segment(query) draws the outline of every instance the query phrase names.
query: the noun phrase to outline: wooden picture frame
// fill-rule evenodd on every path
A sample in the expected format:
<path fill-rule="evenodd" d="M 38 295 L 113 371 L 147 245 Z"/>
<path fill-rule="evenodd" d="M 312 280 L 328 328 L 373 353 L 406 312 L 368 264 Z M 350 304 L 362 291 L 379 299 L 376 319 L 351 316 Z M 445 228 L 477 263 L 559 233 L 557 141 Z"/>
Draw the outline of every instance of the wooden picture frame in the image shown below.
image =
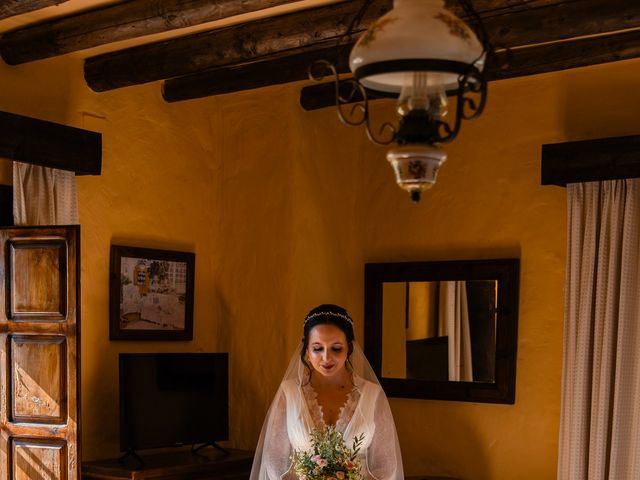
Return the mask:
<path fill-rule="evenodd" d="M 110 255 L 109 340 L 193 340 L 193 315 L 195 253 L 112 245 Z"/>
<path fill-rule="evenodd" d="M 365 320 L 364 331 L 365 341 L 364 352 L 388 397 L 412 398 L 461 401 L 479 403 L 491 403 L 514 404 L 516 391 L 516 368 L 517 360 L 520 262 L 518 258 L 444 261 L 371 263 L 365 264 Z M 497 283 L 498 293 L 493 312 L 495 316 L 495 355 L 493 379 L 488 381 L 455 381 L 419 378 L 399 378 L 383 375 L 383 356 L 389 356 L 383 353 L 383 316 L 384 309 L 383 302 L 384 284 L 389 283 L 459 281 L 483 281 L 492 280 Z M 404 331 L 404 317 L 402 326 Z"/>

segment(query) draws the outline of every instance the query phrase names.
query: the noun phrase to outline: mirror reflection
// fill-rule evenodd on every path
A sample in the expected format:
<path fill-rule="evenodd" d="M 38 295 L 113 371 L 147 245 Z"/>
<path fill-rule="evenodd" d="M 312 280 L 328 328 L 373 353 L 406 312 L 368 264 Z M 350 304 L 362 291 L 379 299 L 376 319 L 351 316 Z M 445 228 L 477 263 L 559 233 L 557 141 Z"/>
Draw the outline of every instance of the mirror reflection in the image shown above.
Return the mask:
<path fill-rule="evenodd" d="M 495 382 L 496 337 L 498 294 L 498 281 L 491 280 L 382 282 L 382 376 L 388 378 L 436 381 Z"/>

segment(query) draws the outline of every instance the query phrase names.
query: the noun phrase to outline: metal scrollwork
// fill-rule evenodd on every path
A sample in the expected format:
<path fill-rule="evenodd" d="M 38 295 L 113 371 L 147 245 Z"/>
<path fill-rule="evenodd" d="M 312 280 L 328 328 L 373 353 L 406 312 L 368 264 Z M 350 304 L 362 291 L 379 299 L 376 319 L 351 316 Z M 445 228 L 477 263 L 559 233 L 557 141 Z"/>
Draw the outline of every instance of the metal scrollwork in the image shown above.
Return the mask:
<path fill-rule="evenodd" d="M 449 143 L 453 141 L 460 131 L 462 120 L 472 120 L 480 116 L 485 107 L 487 94 L 487 83 L 481 72 L 476 69 L 474 69 L 459 77 L 459 84 L 456 96 L 457 100 L 456 105 L 455 118 L 453 126 L 447 124 L 438 126 L 440 130 L 443 134 L 439 142 L 444 143 Z"/>
<path fill-rule="evenodd" d="M 378 129 L 377 133 L 373 132 L 370 119 L 368 104 L 368 97 L 366 89 L 358 82 L 351 78 L 341 80 L 336 68 L 332 63 L 325 60 L 319 60 L 314 62 L 309 66 L 308 73 L 310 79 L 319 82 L 323 81 L 325 77 L 332 76 L 334 80 L 335 101 L 339 118 L 342 123 L 351 126 L 365 125 L 367 137 L 374 143 L 380 145 L 387 145 L 394 142 L 397 128 L 389 122 L 382 123 Z"/>
<path fill-rule="evenodd" d="M 438 121 L 437 130 L 440 137 L 435 142 L 442 143 L 447 143 L 451 141 L 455 135 L 453 135 L 453 131 L 451 127 L 448 122 L 444 121 Z"/>
<path fill-rule="evenodd" d="M 378 145 L 388 145 L 394 142 L 395 140 L 397 129 L 394 125 L 389 122 L 384 122 L 379 126 L 377 135 L 373 134 L 369 120 L 368 109 L 367 110 L 367 119 L 365 123 L 367 136 L 369 140 Z M 387 138 L 385 140 L 385 131 L 386 133 Z"/>
<path fill-rule="evenodd" d="M 482 74 L 477 70 L 473 70 L 462 78 L 460 82 L 461 87 L 460 89 L 463 94 L 463 106 L 462 111 L 463 119 L 468 120 L 472 120 L 480 116 L 486 103 L 487 89 L 487 84 Z M 479 97 L 479 102 L 476 103 L 475 99 L 469 96 L 469 94 L 473 94 Z"/>

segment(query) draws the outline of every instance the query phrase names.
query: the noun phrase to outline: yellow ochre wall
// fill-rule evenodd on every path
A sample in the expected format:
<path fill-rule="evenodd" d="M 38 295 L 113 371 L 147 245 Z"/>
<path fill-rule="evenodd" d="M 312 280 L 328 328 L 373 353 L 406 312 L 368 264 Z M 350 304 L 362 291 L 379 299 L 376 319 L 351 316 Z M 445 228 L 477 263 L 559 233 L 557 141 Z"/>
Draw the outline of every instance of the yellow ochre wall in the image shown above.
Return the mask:
<path fill-rule="evenodd" d="M 363 264 L 368 261 L 434 260 L 509 257 L 521 257 L 520 319 L 516 404 L 494 405 L 422 400 L 391 399 L 407 473 L 451 475 L 470 480 L 535 480 L 555 478 L 560 396 L 566 201 L 563 188 L 540 186 L 540 144 L 637 133 L 640 69 L 638 60 L 492 83 L 486 112 L 479 120 L 465 124 L 459 138 L 447 148 L 449 156 L 436 185 L 416 206 L 394 184 L 391 170 L 384 159 L 384 149 L 369 144 L 362 130 L 341 126 L 332 109 L 307 113 L 296 104 L 301 83 L 175 104 L 163 103 L 159 83 L 96 94 L 84 85 L 81 60 L 72 56 L 19 67 L 1 66 L 0 109 L 98 131 L 103 134 L 103 173 L 98 177 L 77 178 L 82 232 L 82 443 L 84 459 L 106 458 L 118 454 L 117 359 L 118 352 L 177 351 L 228 351 L 230 355 L 230 447 L 253 448 L 265 412 L 301 334 L 301 320 L 308 309 L 321 302 L 343 303 L 356 319 L 357 336 L 363 333 Z M 109 342 L 108 337 L 108 269 L 110 244 L 186 250 L 196 253 L 195 329 L 193 342 Z M 376 107 L 376 113 L 392 112 L 392 104 Z M 0 181 L 9 182 L 10 173 L 2 167 Z"/>

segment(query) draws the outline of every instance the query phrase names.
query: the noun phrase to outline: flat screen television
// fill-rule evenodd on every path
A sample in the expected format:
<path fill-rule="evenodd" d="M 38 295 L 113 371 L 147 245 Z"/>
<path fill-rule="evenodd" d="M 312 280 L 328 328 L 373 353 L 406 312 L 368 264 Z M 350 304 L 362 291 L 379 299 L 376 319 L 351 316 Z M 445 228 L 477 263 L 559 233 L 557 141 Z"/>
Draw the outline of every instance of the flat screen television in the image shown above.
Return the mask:
<path fill-rule="evenodd" d="M 228 439 L 228 353 L 165 353 L 143 354 L 122 353 L 119 357 L 120 439 L 120 450 L 126 452 L 163 447 L 212 443 Z"/>

